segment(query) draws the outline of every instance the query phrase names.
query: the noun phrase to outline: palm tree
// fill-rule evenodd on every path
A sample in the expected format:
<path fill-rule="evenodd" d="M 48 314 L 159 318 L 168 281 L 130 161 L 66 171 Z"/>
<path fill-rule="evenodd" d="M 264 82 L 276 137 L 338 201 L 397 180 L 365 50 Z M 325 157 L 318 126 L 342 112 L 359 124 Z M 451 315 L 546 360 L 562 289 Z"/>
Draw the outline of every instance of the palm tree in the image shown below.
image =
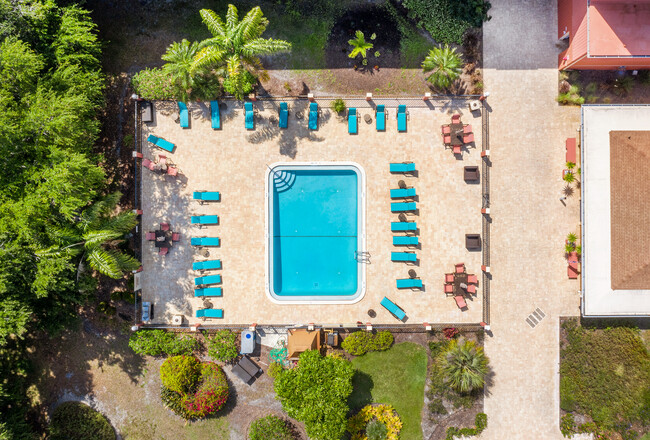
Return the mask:
<path fill-rule="evenodd" d="M 427 79 L 437 87 L 442 88 L 449 88 L 455 79 L 458 78 L 462 70 L 462 56 L 456 52 L 456 48 L 450 48 L 447 44 L 443 47 L 437 47 L 431 50 L 423 62 L 422 66 L 424 73 L 433 72 Z"/>
<path fill-rule="evenodd" d="M 452 388 L 462 393 L 469 392 L 483 387 L 485 382 L 485 377 L 488 372 L 488 359 L 485 355 L 481 347 L 477 347 L 475 343 L 471 341 L 460 341 L 453 339 L 449 344 L 443 355 L 442 367 L 446 380 Z"/>
<path fill-rule="evenodd" d="M 569 171 L 564 175 L 563 180 L 566 182 L 570 184 L 574 182 L 575 180 L 575 175 L 570 171 Z"/>
<path fill-rule="evenodd" d="M 365 37 L 362 31 L 357 30 L 355 34 L 355 38 L 348 41 L 348 42 L 353 48 L 350 54 L 349 53 L 349 58 L 355 58 L 360 53 L 365 60 L 367 51 L 373 48 L 373 44 L 365 41 Z"/>
<path fill-rule="evenodd" d="M 253 7 L 240 22 L 238 18 L 238 13 L 235 5 L 229 4 L 224 22 L 214 11 L 203 8 L 200 12 L 203 21 L 213 36 L 200 42 L 198 46 L 199 51 L 195 56 L 191 66 L 192 71 L 226 68 L 226 77 L 234 77 L 240 75 L 246 70 L 255 75 L 265 74 L 258 56 L 275 54 L 291 50 L 291 43 L 281 40 L 259 38 L 265 30 L 269 21 L 264 17 L 260 7 Z M 232 78 L 231 83 L 237 84 L 241 81 Z"/>
<path fill-rule="evenodd" d="M 163 67 L 163 71 L 169 75 L 174 83 L 180 88 L 181 94 L 181 100 L 187 101 L 195 85 L 195 81 L 198 71 L 192 71 L 192 64 L 199 48 L 199 43 L 195 42 L 190 43 L 188 40 L 184 39 L 180 42 L 174 42 L 168 47 L 166 52 L 161 58 L 167 62 Z"/>
<path fill-rule="evenodd" d="M 75 224 L 70 227 L 51 227 L 49 231 L 51 237 L 56 244 L 48 249 L 43 249 L 36 254 L 40 257 L 57 256 L 65 254 L 72 256 L 82 254 L 82 260 L 86 260 L 92 268 L 112 278 L 120 278 L 125 272 L 137 269 L 141 264 L 138 260 L 121 252 L 115 248 L 117 244 L 121 243 L 125 234 L 132 230 L 137 223 L 136 215 L 131 211 L 114 214 L 115 208 L 122 194 L 116 192 L 97 202 L 82 212 Z"/>

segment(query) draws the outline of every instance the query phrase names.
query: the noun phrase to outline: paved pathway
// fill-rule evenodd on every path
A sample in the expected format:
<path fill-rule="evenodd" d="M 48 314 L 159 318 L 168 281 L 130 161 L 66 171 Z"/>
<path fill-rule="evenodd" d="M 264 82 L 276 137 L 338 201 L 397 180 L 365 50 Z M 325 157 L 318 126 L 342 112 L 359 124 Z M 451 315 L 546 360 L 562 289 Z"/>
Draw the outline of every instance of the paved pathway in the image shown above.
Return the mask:
<path fill-rule="evenodd" d="M 558 77 L 556 40 L 557 26 L 556 2 L 552 0 L 492 0 L 491 20 L 484 25 L 485 90 L 490 92 L 489 103 L 492 109 L 490 120 L 490 139 L 493 167 L 491 171 L 491 197 L 493 222 L 491 229 L 491 263 L 493 278 L 491 286 L 491 325 L 494 336 L 486 341 L 486 350 L 494 370 L 494 382 L 485 401 L 485 410 L 488 415 L 488 427 L 480 439 L 530 439 L 541 440 L 562 438 L 558 426 L 559 406 L 558 343 L 559 317 L 579 314 L 578 282 L 567 280 L 563 250 L 565 234 L 578 231 L 578 194 L 569 199 L 565 207 L 559 199 L 563 185 L 561 174 L 564 167 L 564 139 L 575 135 L 579 124 L 579 108 L 559 107 L 556 103 Z M 538 307 L 546 315 L 534 329 L 525 320 Z"/>

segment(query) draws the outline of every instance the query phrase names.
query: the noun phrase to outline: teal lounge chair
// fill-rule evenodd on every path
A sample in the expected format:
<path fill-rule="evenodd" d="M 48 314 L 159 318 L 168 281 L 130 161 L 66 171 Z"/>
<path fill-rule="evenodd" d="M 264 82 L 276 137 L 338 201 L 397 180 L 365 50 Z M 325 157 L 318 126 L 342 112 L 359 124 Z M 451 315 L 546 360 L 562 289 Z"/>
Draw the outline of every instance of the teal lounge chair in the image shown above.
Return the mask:
<path fill-rule="evenodd" d="M 383 105 L 378 105 L 375 112 L 376 126 L 377 131 L 385 131 L 385 125 L 386 117 L 385 106 Z"/>
<path fill-rule="evenodd" d="M 409 278 L 410 279 L 397 279 L 396 281 L 396 285 L 398 289 L 405 289 L 410 288 L 412 289 L 417 288 L 421 289 L 423 287 L 422 280 Z"/>
<path fill-rule="evenodd" d="M 221 269 L 221 261 L 219 260 L 203 260 L 205 261 L 201 261 L 195 262 L 193 263 L 192 268 L 194 270 L 204 270 L 217 269 Z"/>
<path fill-rule="evenodd" d="M 286 102 L 282 102 L 280 103 L 279 112 L 279 128 L 287 128 L 288 126 L 288 106 Z"/>
<path fill-rule="evenodd" d="M 219 106 L 218 101 L 211 101 L 210 103 L 211 115 L 211 124 L 213 130 L 221 129 L 220 109 Z"/>
<path fill-rule="evenodd" d="M 191 224 L 206 225 L 214 224 L 218 224 L 219 223 L 218 216 L 216 215 L 203 215 L 201 216 L 191 216 Z"/>
<path fill-rule="evenodd" d="M 393 245 L 396 246 L 418 246 L 419 242 L 419 238 L 416 236 L 394 236 L 393 239 Z"/>
<path fill-rule="evenodd" d="M 416 197 L 416 192 L 415 188 L 402 188 L 398 189 L 391 189 L 390 192 L 390 197 L 394 199 L 395 198 L 412 198 Z"/>
<path fill-rule="evenodd" d="M 390 166 L 390 172 L 393 173 L 411 173 L 415 172 L 416 168 L 415 169 L 415 164 L 411 162 L 407 162 L 409 163 L 391 163 Z"/>
<path fill-rule="evenodd" d="M 185 103 L 179 101 L 178 104 L 179 110 L 180 124 L 181 128 L 189 128 L 189 113 L 187 107 Z"/>
<path fill-rule="evenodd" d="M 397 116 L 398 132 L 405 132 L 407 128 L 407 118 L 408 114 L 405 105 L 399 105 L 398 107 Z"/>
<path fill-rule="evenodd" d="M 417 261 L 417 257 L 416 253 L 412 252 L 391 252 L 391 261 L 398 262 L 415 262 Z"/>
<path fill-rule="evenodd" d="M 349 134 L 357 134 L 358 132 L 358 121 L 356 108 L 349 108 L 348 111 L 348 130 Z"/>
<path fill-rule="evenodd" d="M 395 203 L 391 203 L 391 212 L 397 212 L 414 211 L 417 209 L 416 204 L 415 202 L 393 202 Z"/>
<path fill-rule="evenodd" d="M 244 104 L 245 114 L 245 128 L 249 130 L 253 130 L 254 128 L 254 113 L 253 106 L 251 102 L 247 102 Z"/>
<path fill-rule="evenodd" d="M 311 130 L 317 130 L 318 128 L 318 104 L 315 102 L 311 102 L 309 108 L 309 117 L 308 128 Z"/>
<path fill-rule="evenodd" d="M 196 317 L 199 318 L 223 318 L 223 309 L 202 309 L 196 311 Z"/>
<path fill-rule="evenodd" d="M 170 142 L 165 140 L 165 139 L 160 138 L 153 135 L 149 135 L 147 139 L 147 140 L 155 146 L 171 153 L 175 149 L 175 145 Z"/>
<path fill-rule="evenodd" d="M 416 222 L 391 222 L 391 231 L 394 232 L 402 232 L 417 231 L 417 226 Z"/>
<path fill-rule="evenodd" d="M 196 246 L 220 246 L 220 239 L 217 237 L 192 237 L 191 240 L 191 245 Z"/>
<path fill-rule="evenodd" d="M 193 199 L 201 202 L 212 201 L 220 201 L 220 194 L 219 192 L 211 191 L 194 191 L 193 194 Z"/>
<path fill-rule="evenodd" d="M 200 277 L 196 277 L 194 281 L 196 286 L 198 286 L 210 284 L 220 284 L 221 282 L 221 275 L 207 275 L 209 276 Z"/>
<path fill-rule="evenodd" d="M 222 288 L 220 287 L 207 287 L 203 288 L 199 288 L 195 289 L 195 297 L 221 297 L 222 295 Z"/>
<path fill-rule="evenodd" d="M 380 304 L 385 308 L 399 320 L 403 320 L 406 316 L 404 311 L 394 303 L 386 297 L 385 297 L 381 300 Z"/>

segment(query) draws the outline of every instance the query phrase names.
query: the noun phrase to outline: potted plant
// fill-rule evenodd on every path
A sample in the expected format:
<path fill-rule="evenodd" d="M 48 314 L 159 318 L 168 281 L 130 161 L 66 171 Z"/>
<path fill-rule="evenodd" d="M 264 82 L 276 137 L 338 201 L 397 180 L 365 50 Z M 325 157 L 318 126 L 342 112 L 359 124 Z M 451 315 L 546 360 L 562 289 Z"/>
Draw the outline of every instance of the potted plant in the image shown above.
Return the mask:
<path fill-rule="evenodd" d="M 344 100 L 340 98 L 338 98 L 332 102 L 331 107 L 332 109 L 340 115 L 344 113 L 346 109 L 346 105 Z"/>

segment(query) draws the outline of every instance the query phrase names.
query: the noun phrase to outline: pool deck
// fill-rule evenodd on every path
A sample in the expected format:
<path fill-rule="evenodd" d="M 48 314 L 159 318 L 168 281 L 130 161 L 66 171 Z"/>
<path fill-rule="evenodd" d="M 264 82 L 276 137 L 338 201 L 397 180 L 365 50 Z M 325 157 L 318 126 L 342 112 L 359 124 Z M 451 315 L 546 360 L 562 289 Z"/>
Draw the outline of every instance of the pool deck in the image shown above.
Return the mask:
<path fill-rule="evenodd" d="M 321 112 L 318 131 L 308 131 L 306 118 L 296 119 L 296 112 L 305 115 L 307 100 L 290 101 L 289 129 L 277 128 L 277 101 L 259 101 L 253 104 L 258 113 L 253 132 L 244 128 L 243 102 L 227 101 L 228 109 L 221 112 L 223 130 L 211 130 L 209 108 L 204 104 L 190 103 L 190 129 L 182 129 L 175 121 L 177 109 L 175 103 L 157 102 L 153 124 L 143 124 L 142 140 L 152 133 L 175 144 L 176 150 L 170 155 L 144 142 L 142 149 L 145 158 L 153 159 L 155 154 L 164 154 L 179 166 L 181 174 L 176 178 L 157 174 L 142 168 L 142 232 L 158 229 L 160 222 L 169 222 L 173 231 L 181 233 L 181 241 L 174 244 L 166 256 L 159 256 L 151 242 L 142 241 L 143 272 L 139 275 L 143 301 L 154 303 L 154 324 L 169 325 L 174 315 L 182 314 L 189 323 L 204 322 L 194 317 L 197 309 L 203 308 L 203 299 L 193 297 L 195 271 L 191 270 L 192 262 L 205 259 L 188 243 L 191 236 L 216 236 L 221 238 L 221 247 L 210 249 L 210 259 L 221 259 L 223 269 L 210 272 L 222 274 L 223 297 L 210 299 L 212 307 L 224 309 L 224 318 L 206 320 L 203 324 L 316 325 L 355 325 L 358 321 L 392 325 L 401 323 L 379 304 L 385 295 L 407 312 L 406 324 L 434 323 L 479 323 L 482 319 L 482 297 L 481 284 L 465 311 L 458 310 L 453 298 L 443 293 L 444 272 L 452 272 L 454 263 L 465 262 L 468 272 L 481 276 L 481 252 L 465 249 L 465 233 L 481 233 L 481 185 L 463 181 L 463 166 L 481 164 L 481 116 L 468 111 L 466 100 L 436 102 L 431 106 L 410 107 L 407 133 L 397 133 L 395 107 L 388 107 L 386 132 L 375 131 L 374 112 L 360 105 L 359 135 L 348 135 L 347 121 L 326 108 L 327 102 L 319 101 Z M 268 164 L 294 162 L 341 161 L 358 163 L 366 172 L 366 241 L 371 263 L 366 265 L 367 289 L 362 300 L 354 304 L 312 305 L 287 305 L 271 303 L 265 292 L 265 178 Z M 418 223 L 421 248 L 417 250 L 418 266 L 390 262 L 390 252 L 402 250 L 392 246 L 391 221 L 399 221 L 390 211 L 389 189 L 397 187 L 400 179 L 417 189 L 419 213 L 408 218 Z M 457 158 L 443 144 L 439 126 L 449 123 L 453 112 L 461 112 L 463 123 L 473 124 L 476 148 L 463 149 L 462 159 Z M 425 286 L 423 291 L 399 290 L 394 286 L 396 278 L 408 278 L 408 269 L 415 269 Z M 389 174 L 389 162 L 415 161 L 418 177 Z M 201 205 L 191 199 L 194 190 L 220 191 L 221 202 Z M 221 224 L 200 228 L 190 225 L 190 215 L 217 214 Z M 364 114 L 372 114 L 372 125 L 363 121 Z M 376 310 L 376 318 L 369 318 L 368 309 Z"/>

